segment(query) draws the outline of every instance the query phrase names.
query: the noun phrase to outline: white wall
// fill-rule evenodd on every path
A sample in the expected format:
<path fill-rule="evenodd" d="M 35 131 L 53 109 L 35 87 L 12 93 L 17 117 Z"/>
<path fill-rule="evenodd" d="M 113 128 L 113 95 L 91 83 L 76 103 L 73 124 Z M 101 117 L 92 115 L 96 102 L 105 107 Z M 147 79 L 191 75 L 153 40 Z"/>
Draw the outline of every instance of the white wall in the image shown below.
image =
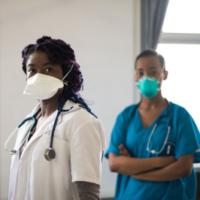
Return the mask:
<path fill-rule="evenodd" d="M 82 94 L 84 98 L 95 102 L 91 107 L 93 112 L 100 118 L 104 126 L 107 142 L 109 143 L 110 137 L 110 133 L 117 115 L 124 107 L 136 101 L 136 97 L 132 94 L 134 93 L 133 67 L 135 51 L 134 50 L 134 5 L 133 0 L 103 0 L 99 1 L 91 0 L 36 0 L 32 1 L 22 0 L 0 0 L 0 12 L 1 22 L 0 26 L 1 30 L 0 35 L 0 149 L 0 178 L 1 182 L 0 189 L 0 198 L 6 198 L 8 193 L 10 154 L 3 149 L 4 142 L 13 129 L 20 123 L 36 103 L 35 99 L 21 95 L 25 86 L 25 76 L 21 69 L 21 51 L 25 45 L 35 42 L 37 38 L 46 35 L 62 39 L 69 43 L 75 51 L 77 60 L 81 67 L 85 82 L 85 88 Z M 109 172 L 107 159 L 104 159 L 103 164 L 102 186 L 101 197 L 112 196 L 114 193 L 116 175 Z"/>

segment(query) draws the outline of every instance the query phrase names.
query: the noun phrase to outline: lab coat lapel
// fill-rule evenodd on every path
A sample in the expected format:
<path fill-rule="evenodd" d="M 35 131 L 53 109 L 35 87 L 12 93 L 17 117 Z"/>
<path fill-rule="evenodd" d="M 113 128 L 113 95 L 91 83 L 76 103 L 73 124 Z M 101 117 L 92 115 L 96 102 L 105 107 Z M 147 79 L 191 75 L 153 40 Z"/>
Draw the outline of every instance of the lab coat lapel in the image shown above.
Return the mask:
<path fill-rule="evenodd" d="M 15 149 L 19 150 L 18 149 L 26 134 L 27 134 L 31 127 L 33 123 L 33 122 L 34 121 L 30 120 L 28 121 L 19 128 L 16 142 L 15 143 L 14 149 L 17 150 Z M 25 119 L 32 116 L 36 113 L 39 108 L 39 103 L 32 111 L 31 113 L 27 115 Z"/>
<path fill-rule="evenodd" d="M 64 111 L 60 113 L 60 115 L 57 122 L 56 126 L 60 124 L 63 120 L 61 119 L 63 119 L 63 115 L 67 114 L 74 111 L 78 109 L 80 109 L 79 104 L 77 104 L 69 100 L 65 103 L 65 104 L 63 108 Z M 58 110 L 56 110 L 53 114 L 54 114 L 52 118 L 52 115 L 49 117 L 51 117 L 51 121 L 50 121 L 47 123 L 45 128 L 41 134 L 44 134 L 50 131 L 52 131 L 53 125 L 58 112 Z"/>
<path fill-rule="evenodd" d="M 47 133 L 52 131 L 53 125 L 55 121 L 58 111 L 57 109 L 55 112 L 51 114 L 47 120 L 39 127 L 33 135 L 29 142 L 27 144 L 21 156 L 22 157 L 28 147 L 34 143 L 38 138 Z M 58 126 L 62 121 L 63 115 L 65 115 L 78 109 L 80 109 L 79 104 L 77 104 L 73 102 L 68 100 L 65 104 L 63 108 L 63 110 L 68 110 L 61 113 L 58 119 L 56 126 Z M 20 137 L 19 142 L 20 140 L 19 144 L 22 141 L 25 135 L 28 131 L 31 125 L 31 121 L 28 128 L 28 122 L 27 125 L 23 131 L 24 134 Z M 31 116 L 37 111 L 36 108 L 34 113 L 33 111 L 30 115 Z"/>
<path fill-rule="evenodd" d="M 17 139 L 15 145 L 14 150 L 18 150 L 22 142 L 29 130 L 33 122 L 31 121 L 29 121 L 25 123 L 22 127 L 22 128 L 19 129 Z"/>
<path fill-rule="evenodd" d="M 50 118 L 45 119 L 47 120 L 43 122 L 45 123 L 41 124 L 41 125 L 35 133 L 34 133 L 27 146 L 30 144 L 36 139 L 42 135 L 50 131 L 51 130 L 52 130 L 55 119 L 58 112 L 57 110 L 48 117 Z M 61 120 L 59 116 L 58 122 L 57 120 L 57 124 L 60 123 Z"/>
<path fill-rule="evenodd" d="M 52 131 L 53 125 L 55 121 L 58 111 L 57 109 L 55 112 L 51 114 L 47 120 L 38 128 L 30 140 L 27 145 L 27 147 L 33 143 L 36 139 L 42 135 Z M 79 104 L 75 104 L 75 103 L 69 100 L 68 100 L 65 104 L 63 108 L 63 110 L 69 110 L 67 111 L 61 112 L 61 113 L 58 119 L 56 126 L 58 126 L 62 121 L 63 115 L 68 114 L 70 112 L 74 111 L 78 109 L 80 109 Z"/>

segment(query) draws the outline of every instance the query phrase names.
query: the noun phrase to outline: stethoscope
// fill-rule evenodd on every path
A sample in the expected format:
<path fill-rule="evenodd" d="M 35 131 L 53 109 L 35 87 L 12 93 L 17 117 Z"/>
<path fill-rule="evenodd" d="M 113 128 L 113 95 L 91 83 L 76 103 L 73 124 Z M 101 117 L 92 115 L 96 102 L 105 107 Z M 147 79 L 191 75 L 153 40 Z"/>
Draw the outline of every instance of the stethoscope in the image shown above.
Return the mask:
<path fill-rule="evenodd" d="M 27 118 L 21 122 L 19 126 L 12 132 L 6 141 L 4 147 L 7 151 L 11 152 L 11 155 L 15 155 L 17 153 L 28 138 L 30 134 L 33 130 L 35 127 L 37 122 L 36 117 L 39 113 L 41 110 L 41 108 L 39 108 L 37 112 L 31 117 Z M 7 145 L 10 140 L 11 139 L 13 135 L 17 133 L 19 128 L 23 126 L 27 121 L 29 121 L 32 120 L 33 122 L 33 123 L 21 143 L 17 149 L 13 149 L 11 150 L 7 148 Z M 63 103 L 63 104 L 57 107 L 58 112 L 57 113 L 53 126 L 50 138 L 50 141 L 49 148 L 45 150 L 44 156 L 46 160 L 50 161 L 50 160 L 54 159 L 56 155 L 54 150 L 53 147 L 53 142 L 54 134 L 57 122 L 59 117 L 61 113 L 62 112 L 66 112 L 70 111 L 73 107 L 67 110 L 63 110 L 63 106 L 64 106 L 67 100 Z"/>
<path fill-rule="evenodd" d="M 157 120 L 157 121 L 154 126 L 151 132 L 147 145 L 147 151 L 153 154 L 160 154 L 162 152 L 164 148 L 167 143 L 169 136 L 171 128 L 172 118 L 169 113 L 170 113 L 170 103 L 166 100 L 168 104 L 167 109 L 167 114 L 165 115 L 160 116 Z M 160 151 L 157 151 L 153 149 L 151 151 L 149 148 L 151 140 L 156 128 L 161 120 L 162 119 L 167 117 L 168 119 L 169 117 L 168 128 L 165 140 L 162 147 L 161 147 Z M 128 124 L 127 129 L 127 131 L 130 124 L 131 120 L 135 113 L 137 108 L 138 108 L 141 102 L 139 102 L 135 107 L 131 115 L 131 117 Z M 170 146 L 169 144 L 167 151 L 168 155 L 170 150 Z"/>

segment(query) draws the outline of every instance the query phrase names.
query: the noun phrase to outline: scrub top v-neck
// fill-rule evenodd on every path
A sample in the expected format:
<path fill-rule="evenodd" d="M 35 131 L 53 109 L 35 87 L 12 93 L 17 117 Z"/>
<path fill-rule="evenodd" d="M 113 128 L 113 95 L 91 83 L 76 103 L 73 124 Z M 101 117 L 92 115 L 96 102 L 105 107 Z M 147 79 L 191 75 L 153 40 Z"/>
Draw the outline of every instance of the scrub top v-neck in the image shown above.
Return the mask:
<path fill-rule="evenodd" d="M 145 128 L 143 123 L 138 109 L 136 109 L 136 114 L 135 112 L 136 115 L 136 119 L 137 117 L 140 122 L 143 128 L 143 129 L 147 130 L 152 127 L 153 129 L 153 127 L 157 121 L 160 117 L 161 116 L 163 115 L 168 108 L 168 106 L 164 108 L 164 109 L 159 115 L 150 125 L 151 126 L 149 126 L 146 128 Z"/>
<path fill-rule="evenodd" d="M 167 108 L 165 108 L 158 118 L 146 129 L 144 127 L 137 107 L 134 115 L 130 121 L 131 116 L 137 104 L 125 108 L 118 116 L 111 135 L 110 145 L 105 155 L 108 159 L 109 152 L 119 155 L 118 145 L 122 144 L 127 148 L 131 155 L 131 157 L 140 158 L 148 158 L 162 156 L 168 156 L 173 155 L 176 159 L 181 156 L 188 154 L 194 154 L 200 147 L 200 138 L 198 129 L 194 121 L 188 112 L 182 107 L 170 102 L 170 109 L 169 113 L 172 118 L 172 124 L 170 134 L 166 145 L 160 154 L 153 154 L 147 150 L 147 146 L 150 135 L 155 124 L 159 117 L 167 114 Z M 125 200 L 129 199 L 146 200 L 155 199 L 153 200 L 184 199 L 195 199 L 196 184 L 196 180 L 194 168 L 191 174 L 189 177 L 167 182 L 154 182 L 138 180 L 126 175 L 118 174 L 115 195 L 115 200 Z M 152 137 L 149 145 L 149 149 L 154 149 L 157 153 L 162 147 L 167 134 L 169 118 L 164 117 L 159 123 Z M 170 145 L 170 151 L 168 151 L 168 145 Z"/>

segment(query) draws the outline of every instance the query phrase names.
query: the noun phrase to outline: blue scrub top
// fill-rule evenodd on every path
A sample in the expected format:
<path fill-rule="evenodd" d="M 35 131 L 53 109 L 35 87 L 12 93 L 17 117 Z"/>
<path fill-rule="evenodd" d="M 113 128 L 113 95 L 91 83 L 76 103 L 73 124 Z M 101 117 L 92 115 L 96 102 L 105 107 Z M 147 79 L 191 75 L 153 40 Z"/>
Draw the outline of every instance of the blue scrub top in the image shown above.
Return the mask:
<path fill-rule="evenodd" d="M 167 144 L 159 155 L 151 153 L 147 151 L 147 144 L 152 130 L 158 118 L 154 122 L 150 127 L 146 129 L 144 128 L 137 108 L 130 122 L 131 115 L 136 105 L 132 105 L 128 107 L 122 112 L 118 116 L 112 132 L 110 145 L 105 155 L 108 159 L 109 152 L 119 155 L 118 145 L 123 144 L 128 150 L 133 158 L 149 158 L 153 157 L 174 155 L 176 159 L 181 156 L 188 154 L 195 154 L 196 150 L 200 148 L 200 136 L 199 131 L 194 121 L 188 112 L 182 107 L 170 102 L 170 111 L 169 113 L 172 118 L 172 122 L 171 129 Z M 194 167 L 191 176 L 168 182 L 154 182 L 138 180 L 126 175 L 118 174 L 115 195 L 115 200 L 129 200 L 133 199 L 138 200 L 182 200 L 195 199 L 196 187 L 196 177 Z M 167 134 L 169 118 L 164 117 L 159 123 L 152 137 L 149 147 L 150 150 L 154 149 L 158 152 L 162 147 Z M 161 116 L 167 114 L 167 108 L 159 115 Z M 170 152 L 167 153 L 168 145 L 170 145 Z"/>

